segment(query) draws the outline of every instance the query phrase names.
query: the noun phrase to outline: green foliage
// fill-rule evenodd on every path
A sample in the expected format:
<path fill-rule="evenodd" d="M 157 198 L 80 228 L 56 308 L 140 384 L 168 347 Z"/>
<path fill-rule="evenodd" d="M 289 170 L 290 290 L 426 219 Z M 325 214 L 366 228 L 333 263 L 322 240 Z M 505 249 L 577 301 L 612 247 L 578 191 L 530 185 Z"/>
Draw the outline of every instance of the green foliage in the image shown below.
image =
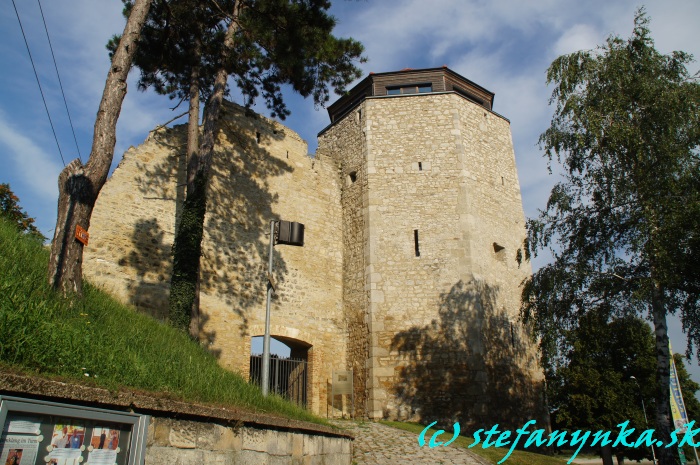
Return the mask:
<path fill-rule="evenodd" d="M 549 247 L 555 261 L 537 271 L 524 285 L 521 310 L 524 321 L 531 322 L 541 342 L 544 366 L 550 371 L 567 345 L 566 332 L 576 328 L 581 318 L 592 310 L 610 316 L 640 315 L 653 318 L 656 336 L 657 369 L 656 414 L 658 432 L 663 439 L 670 434 L 668 387 L 669 357 L 666 316 L 677 311 L 688 337 L 688 354 L 700 341 L 700 276 L 696 264 L 700 241 L 700 83 L 685 68 L 693 57 L 681 51 L 664 56 L 655 50 L 648 26 L 649 20 L 642 9 L 637 12 L 633 34 L 627 41 L 614 36 L 594 51 L 582 51 L 556 58 L 547 72 L 548 83 L 554 85 L 551 101 L 556 107 L 550 126 L 539 139 L 551 166 L 555 161 L 563 166 L 563 180 L 553 187 L 546 208 L 537 219 L 528 220 L 527 256 Z M 670 450 L 660 449 L 660 463 L 667 465 L 673 461 Z"/>
<path fill-rule="evenodd" d="M 564 166 L 563 180 L 553 188 L 546 207 L 537 218 L 528 221 L 528 252 L 534 255 L 545 247 L 552 250 L 554 262 L 538 270 L 524 286 L 522 312 L 525 319 L 533 322 L 542 342 L 546 363 L 551 363 L 564 340 L 559 329 L 573 329 L 582 315 L 594 308 L 618 316 L 633 314 L 646 315 L 651 312 L 653 298 L 661 302 L 662 314 L 678 311 L 689 338 L 689 352 L 700 340 L 700 278 L 695 265 L 700 246 L 700 170 L 698 155 L 700 144 L 700 85 L 686 68 L 692 57 L 682 51 L 663 56 L 654 49 L 645 14 L 642 9 L 636 16 L 633 36 L 627 40 L 611 36 L 605 45 L 594 51 L 583 51 L 560 57 L 553 62 L 547 73 L 548 83 L 555 85 L 551 101 L 556 106 L 550 128 L 539 138 L 551 165 L 555 160 Z"/>
<path fill-rule="evenodd" d="M 192 193 L 188 195 L 184 203 L 177 235 L 173 246 L 174 252 L 174 258 L 173 275 L 171 280 L 169 321 L 171 325 L 186 332 L 189 328 L 191 311 L 196 295 L 196 281 L 199 270 L 199 261 L 201 254 L 201 244 L 203 233 L 202 226 L 205 214 L 206 184 L 206 178 L 200 174 L 195 180 L 195 187 Z"/>
<path fill-rule="evenodd" d="M 220 367 L 215 357 L 180 331 L 122 305 L 105 293 L 86 283 L 83 299 L 65 298 L 52 290 L 46 281 L 46 264 L 49 252 L 39 243 L 20 234 L 10 221 L 0 217 L 0 298 L 0 365 L 49 376 L 58 376 L 115 390 L 124 387 L 140 389 L 183 400 L 206 402 L 253 409 L 302 420 L 323 422 L 311 414 L 277 397 L 263 397 L 259 388 L 250 385 L 238 375 Z"/>
<path fill-rule="evenodd" d="M 202 2 L 190 0 L 155 0 L 152 4 L 139 41 L 139 45 L 134 60 L 134 65 L 142 71 L 138 86 L 142 91 L 152 88 L 158 93 L 180 101 L 188 100 L 193 68 L 200 67 L 197 84 L 202 95 L 206 99 L 213 86 L 216 64 L 214 58 L 219 51 L 225 27 L 223 23 L 227 16 L 222 8 L 231 8 L 232 1 L 224 0 L 218 6 L 213 2 Z M 119 41 L 120 36 L 115 36 L 106 44 L 111 57 Z M 122 0 L 125 6 L 123 12 L 125 17 L 129 17 L 133 4 L 133 0 Z"/>
<path fill-rule="evenodd" d="M 330 98 L 329 86 L 340 96 L 345 92 L 345 86 L 361 76 L 361 72 L 355 65 L 355 61 L 366 61 L 361 56 L 363 48 L 358 41 L 334 37 L 332 32 L 337 20 L 326 13 L 332 3 L 326 0 L 249 0 L 243 2 L 236 52 L 232 57 L 231 67 L 238 86 L 247 98 L 246 104 L 250 105 L 258 95 L 262 96 L 274 116 L 284 119 L 289 113 L 282 99 L 281 85 L 288 84 L 303 97 L 312 97 L 316 105 L 323 106 Z"/>
<path fill-rule="evenodd" d="M 329 88 L 333 87 L 338 94 L 344 93 L 346 86 L 362 74 L 354 63 L 366 60 L 361 57 L 363 47 L 358 41 L 334 37 L 332 31 L 337 21 L 327 13 L 330 3 L 326 0 L 223 0 L 216 2 L 204 2 L 193 0 L 155 0 L 151 9 L 139 43 L 134 64 L 142 70 L 138 88 L 145 90 L 150 87 L 160 93 L 181 101 L 188 99 L 193 68 L 198 67 L 198 84 L 203 100 L 209 96 L 213 88 L 214 76 L 218 67 L 224 66 L 245 97 L 247 106 L 252 105 L 257 97 L 262 96 L 274 116 L 284 119 L 289 113 L 282 96 L 282 85 L 288 85 L 304 97 L 312 97 L 315 104 L 323 106 L 330 98 Z M 236 4 L 240 7 L 240 15 L 236 19 L 239 26 L 234 42 L 234 49 L 227 64 L 220 62 L 224 33 Z M 124 14 L 128 16 L 133 0 L 123 0 L 125 5 Z M 106 46 L 112 52 L 119 37 L 115 37 Z"/>
<path fill-rule="evenodd" d="M 12 223 L 16 225 L 20 231 L 28 233 L 43 242 L 46 238 L 39 231 L 34 224 L 34 218 L 29 217 L 27 213 L 22 210 L 19 205 L 19 198 L 11 191 L 9 184 L 4 183 L 0 185 L 0 216 L 7 218 Z"/>
<path fill-rule="evenodd" d="M 647 426 L 641 402 L 642 398 L 651 413 L 655 391 L 655 377 L 656 359 L 654 339 L 650 327 L 644 320 L 631 316 L 611 320 L 602 312 L 592 311 L 581 318 L 577 329 L 570 331 L 565 335 L 569 348 L 559 366 L 548 375 L 548 397 L 552 411 L 553 429 L 604 431 L 615 431 L 619 423 L 630 420 L 630 427 L 637 428 L 637 434 L 633 435 L 634 441 Z M 623 448 L 620 452 L 633 459 L 651 457 L 651 450 L 644 448 L 634 449 Z M 653 417 L 648 428 L 654 428 Z"/>
<path fill-rule="evenodd" d="M 141 70 L 139 86 L 142 91 L 152 86 L 157 92 L 182 101 L 190 99 L 190 117 L 197 113 L 196 95 L 207 98 L 217 95 L 215 89 L 228 93 L 228 81 L 216 83 L 216 75 L 231 76 L 244 97 L 246 106 L 251 106 L 259 96 L 263 98 L 273 117 L 285 118 L 290 113 L 283 100 L 282 86 L 287 85 L 304 97 L 312 97 L 316 105 L 323 106 L 329 100 L 331 87 L 339 94 L 344 93 L 346 86 L 362 74 L 353 62 L 362 60 L 363 45 L 353 40 L 337 38 L 332 33 L 336 20 L 326 12 L 331 4 L 326 0 L 223 0 L 207 2 L 192 0 L 155 0 L 142 33 L 134 62 Z M 192 180 L 195 176 L 206 181 L 211 163 L 211 143 L 202 140 L 199 153 L 188 153 L 188 192 L 180 228 L 187 227 L 187 231 L 177 230 L 175 240 L 170 316 L 171 323 L 179 328 L 188 329 L 191 315 L 199 310 L 195 306 L 203 224 L 206 207 L 206 189 L 202 188 L 200 198 L 189 200 Z M 212 141 L 216 130 L 217 110 L 212 110 L 205 125 L 204 139 Z M 133 4 L 133 0 L 123 0 L 125 17 L 129 15 Z M 197 133 L 192 130 L 188 136 L 188 151 L 196 144 L 191 144 Z M 226 38 L 228 29 L 234 32 L 232 46 Z M 117 37 L 108 42 L 107 49 L 114 50 Z"/>

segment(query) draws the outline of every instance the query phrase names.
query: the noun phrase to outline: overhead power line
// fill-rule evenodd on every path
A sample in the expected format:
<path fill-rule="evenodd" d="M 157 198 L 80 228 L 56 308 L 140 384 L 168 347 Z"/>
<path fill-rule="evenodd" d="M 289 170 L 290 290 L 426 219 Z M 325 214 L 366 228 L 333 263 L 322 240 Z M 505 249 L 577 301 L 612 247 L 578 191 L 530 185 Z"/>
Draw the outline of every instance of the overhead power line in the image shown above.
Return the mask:
<path fill-rule="evenodd" d="M 41 14 L 45 29 L 49 46 L 53 60 L 59 84 L 63 98 L 74 140 L 78 154 L 78 156 L 82 163 L 82 158 L 80 152 L 72 121 L 69 111 L 66 98 L 60 77 L 58 69 L 56 60 L 52 46 L 48 30 L 40 0 L 37 0 Z"/>
<path fill-rule="evenodd" d="M 13 5 L 20 27 L 25 43 L 28 53 L 30 61 L 32 65 L 37 82 L 44 105 L 52 130 L 58 149 L 60 156 L 64 166 L 66 165 L 55 130 L 46 101 L 44 95 L 36 68 L 32 57 L 28 43 L 20 18 L 15 2 L 15 0 L 12 0 Z"/>

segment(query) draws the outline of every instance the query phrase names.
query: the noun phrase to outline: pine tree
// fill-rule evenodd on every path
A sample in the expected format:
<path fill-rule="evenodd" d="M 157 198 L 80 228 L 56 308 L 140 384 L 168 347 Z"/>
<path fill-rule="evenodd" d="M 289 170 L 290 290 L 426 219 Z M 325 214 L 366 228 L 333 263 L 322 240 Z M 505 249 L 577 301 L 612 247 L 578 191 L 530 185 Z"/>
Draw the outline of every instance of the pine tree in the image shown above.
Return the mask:
<path fill-rule="evenodd" d="M 148 15 L 134 61 L 135 66 L 140 69 L 139 90 L 145 91 L 151 87 L 158 93 L 178 102 L 174 109 L 184 101 L 188 101 L 186 196 L 195 196 L 195 178 L 202 159 L 198 156 L 199 146 L 199 127 L 200 101 L 208 98 L 214 90 L 214 81 L 217 68 L 215 64 L 221 53 L 222 34 L 233 2 L 224 0 L 218 3 L 189 0 L 156 0 Z M 199 259 L 188 253 L 185 260 L 195 261 L 198 270 L 194 270 L 194 298 L 192 302 L 190 321 L 190 331 L 193 336 L 197 335 L 199 324 Z M 111 55 L 116 49 L 120 36 L 114 36 L 107 45 Z M 133 0 L 123 0 L 125 17 L 129 17 L 133 4 Z"/>
<path fill-rule="evenodd" d="M 336 38 L 332 33 L 336 20 L 326 12 L 331 3 L 325 0 L 237 0 L 200 2 L 192 0 L 161 0 L 150 17 L 141 42 L 142 48 L 136 64 L 142 69 L 140 84 L 178 99 L 190 99 L 188 140 L 188 186 L 174 245 L 173 273 L 170 292 L 170 320 L 173 325 L 197 334 L 199 261 L 206 203 L 206 188 L 210 171 L 221 103 L 228 92 L 228 79 L 230 75 L 244 96 L 246 106 L 252 105 L 259 96 L 263 98 L 273 117 L 285 118 L 289 113 L 282 94 L 282 85 L 288 85 L 303 97 L 312 97 L 315 104 L 322 106 L 329 100 L 331 88 L 342 94 L 346 86 L 361 75 L 354 62 L 361 61 L 362 46 L 354 40 Z M 197 96 L 206 100 L 201 140 L 196 144 Z M 130 2 L 125 1 L 128 10 Z"/>

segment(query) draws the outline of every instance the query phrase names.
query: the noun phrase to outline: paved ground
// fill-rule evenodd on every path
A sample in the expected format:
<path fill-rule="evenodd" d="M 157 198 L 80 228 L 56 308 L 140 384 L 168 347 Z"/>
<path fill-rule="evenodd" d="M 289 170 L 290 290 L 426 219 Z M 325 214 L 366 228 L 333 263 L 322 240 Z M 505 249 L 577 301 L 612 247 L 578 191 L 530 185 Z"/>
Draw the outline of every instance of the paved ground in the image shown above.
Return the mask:
<path fill-rule="evenodd" d="M 426 446 L 422 448 L 418 446 L 416 434 L 373 422 L 360 422 L 333 420 L 334 424 L 347 430 L 355 436 L 353 448 L 353 465 L 399 465 L 403 464 L 422 465 L 491 465 L 487 461 L 466 449 L 454 446 L 430 448 Z M 601 465 L 603 460 L 599 459 L 578 459 L 573 462 L 580 465 Z M 652 461 L 642 461 L 639 465 L 651 465 Z M 629 460 L 625 463 L 638 464 L 638 462 Z M 564 461 L 569 459 L 565 456 Z"/>
<path fill-rule="evenodd" d="M 438 447 L 431 449 L 426 446 L 422 448 L 418 446 L 416 434 L 372 422 L 357 423 L 348 421 L 333 421 L 336 425 L 349 430 L 355 437 L 353 449 L 353 463 L 357 465 L 398 465 L 402 464 L 427 465 L 484 465 L 488 463 L 468 450 L 458 447 Z"/>

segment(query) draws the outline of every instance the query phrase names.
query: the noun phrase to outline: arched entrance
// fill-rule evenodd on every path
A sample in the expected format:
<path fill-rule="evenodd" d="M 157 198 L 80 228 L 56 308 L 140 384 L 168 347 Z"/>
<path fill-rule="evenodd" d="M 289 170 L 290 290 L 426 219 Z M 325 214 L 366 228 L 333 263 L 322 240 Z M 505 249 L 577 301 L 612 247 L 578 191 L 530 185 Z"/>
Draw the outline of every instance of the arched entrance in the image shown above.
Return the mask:
<path fill-rule="evenodd" d="M 307 409 L 310 389 L 310 353 L 311 345 L 303 341 L 288 337 L 276 335 L 271 340 L 270 379 L 269 391 L 279 395 Z M 250 367 L 250 382 L 260 385 L 262 380 L 262 337 L 252 337 L 251 344 Z"/>

